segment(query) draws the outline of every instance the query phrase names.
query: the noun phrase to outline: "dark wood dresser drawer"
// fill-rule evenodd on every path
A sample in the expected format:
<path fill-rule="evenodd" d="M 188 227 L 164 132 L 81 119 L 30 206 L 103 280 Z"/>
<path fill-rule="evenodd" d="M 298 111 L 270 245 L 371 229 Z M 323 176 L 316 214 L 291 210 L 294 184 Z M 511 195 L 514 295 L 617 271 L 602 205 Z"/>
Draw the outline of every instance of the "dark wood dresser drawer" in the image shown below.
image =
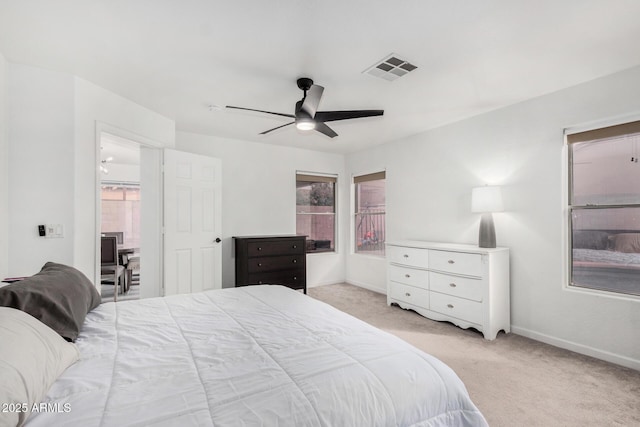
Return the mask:
<path fill-rule="evenodd" d="M 265 284 L 275 284 L 284 285 L 296 289 L 302 289 L 306 294 L 306 236 L 256 236 L 234 237 L 235 248 L 236 286 L 241 286 Z"/>
<path fill-rule="evenodd" d="M 247 246 L 248 257 L 265 256 L 270 256 L 276 254 L 282 255 L 289 254 L 298 254 L 305 255 L 305 247 L 303 242 L 302 247 L 299 239 L 293 239 L 280 241 L 269 240 L 249 242 Z"/>
<path fill-rule="evenodd" d="M 299 265 L 303 265 L 305 255 L 286 255 L 284 256 L 278 256 L 249 258 L 248 263 L 248 269 L 249 273 L 276 271 L 295 268 Z"/>
<path fill-rule="evenodd" d="M 249 274 L 248 277 L 248 281 L 247 285 L 255 285 L 266 284 L 283 285 L 297 289 L 304 289 L 306 285 L 305 274 L 303 270 L 297 269 L 299 270 L 282 271 L 261 273 Z"/>

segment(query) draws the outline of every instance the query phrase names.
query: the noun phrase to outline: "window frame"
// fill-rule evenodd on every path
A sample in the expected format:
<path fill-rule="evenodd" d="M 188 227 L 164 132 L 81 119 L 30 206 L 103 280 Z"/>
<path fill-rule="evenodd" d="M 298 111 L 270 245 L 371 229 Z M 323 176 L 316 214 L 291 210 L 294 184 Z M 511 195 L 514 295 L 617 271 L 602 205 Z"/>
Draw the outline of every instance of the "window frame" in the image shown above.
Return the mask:
<path fill-rule="evenodd" d="M 355 255 L 372 257 L 380 259 L 381 258 L 386 258 L 386 249 L 383 241 L 382 253 L 369 253 L 357 250 L 357 224 L 360 213 L 358 212 L 357 185 L 361 183 L 381 180 L 385 180 L 385 199 L 384 212 L 375 213 L 375 215 L 381 215 L 383 219 L 385 234 L 385 242 L 386 240 L 386 217 L 387 211 L 386 196 L 387 192 L 386 181 L 386 169 L 381 169 L 374 172 L 357 174 L 352 175 L 351 186 L 353 196 L 351 200 L 353 206 L 351 218 L 352 231 L 350 237 L 352 244 L 352 248 L 351 253 Z"/>
<path fill-rule="evenodd" d="M 640 133 L 640 118 L 636 116 L 626 118 L 613 122 L 601 122 L 587 127 L 577 128 L 568 128 L 564 130 L 565 138 L 565 154 L 563 164 L 566 171 L 563 175 L 565 180 L 565 188 L 564 207 L 566 211 L 565 220 L 566 261 L 564 265 L 566 273 L 565 290 L 595 294 L 616 299 L 633 300 L 640 300 L 640 293 L 631 293 L 600 288 L 592 286 L 574 284 L 573 240 L 574 228 L 573 214 L 577 211 L 633 208 L 640 209 L 640 200 L 636 203 L 610 203 L 604 204 L 594 203 L 574 204 L 574 159 L 573 144 L 577 143 L 601 141 L 605 139 Z M 620 232 L 627 231 L 621 228 Z"/>
<path fill-rule="evenodd" d="M 296 184 L 296 194 L 297 192 L 298 182 L 333 182 L 333 213 L 310 213 L 298 212 L 297 204 L 297 193 L 296 195 L 295 213 L 296 219 L 296 232 L 297 230 L 297 222 L 299 214 L 319 216 L 333 215 L 334 219 L 333 224 L 333 249 L 319 251 L 315 250 L 309 251 L 306 247 L 304 252 L 308 255 L 329 254 L 335 254 L 339 252 L 338 229 L 338 206 L 339 178 L 338 174 L 323 173 L 303 171 L 297 170 L 295 182 Z M 311 237 L 307 235 L 307 241 Z M 304 179 L 299 179 L 300 176 Z"/>

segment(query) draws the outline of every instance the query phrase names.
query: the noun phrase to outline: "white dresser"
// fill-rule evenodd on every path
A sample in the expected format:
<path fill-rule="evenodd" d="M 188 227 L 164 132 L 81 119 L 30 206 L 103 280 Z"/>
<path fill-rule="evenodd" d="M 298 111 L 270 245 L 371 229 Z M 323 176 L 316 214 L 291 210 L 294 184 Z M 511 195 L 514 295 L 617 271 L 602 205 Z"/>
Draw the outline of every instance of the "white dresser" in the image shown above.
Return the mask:
<path fill-rule="evenodd" d="M 463 328 L 473 327 L 482 332 L 486 340 L 494 340 L 499 330 L 510 332 L 509 248 L 486 249 L 473 245 L 456 244 L 406 240 L 387 243 L 387 304 L 397 303 L 402 308 L 413 310 L 426 317 L 436 320 L 449 321 Z"/>

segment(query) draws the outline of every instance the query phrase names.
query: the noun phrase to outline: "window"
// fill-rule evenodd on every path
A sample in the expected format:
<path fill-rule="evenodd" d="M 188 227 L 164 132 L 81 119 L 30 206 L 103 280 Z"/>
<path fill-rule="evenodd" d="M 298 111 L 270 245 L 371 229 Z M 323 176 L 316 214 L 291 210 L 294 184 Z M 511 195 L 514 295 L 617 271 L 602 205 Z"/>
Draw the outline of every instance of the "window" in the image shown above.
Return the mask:
<path fill-rule="evenodd" d="M 307 236 L 307 253 L 335 251 L 336 219 L 335 199 L 336 191 L 335 185 L 337 180 L 336 176 L 312 175 L 297 173 L 296 178 L 296 233 Z"/>
<path fill-rule="evenodd" d="M 355 253 L 376 255 L 381 256 L 385 256 L 385 239 L 386 235 L 385 224 L 385 209 L 386 205 L 385 198 L 385 171 L 376 173 L 354 177 L 355 211 L 355 220 L 354 224 L 355 238 Z"/>
<path fill-rule="evenodd" d="M 129 247 L 140 247 L 140 238 L 141 234 L 140 223 L 140 186 L 137 184 L 102 181 L 101 196 L 101 233 L 119 233 L 119 244 L 123 244 Z"/>
<path fill-rule="evenodd" d="M 569 211 L 571 252 L 570 286 L 587 288 L 632 295 L 640 295 L 640 163 L 638 159 L 640 142 L 640 121 L 568 135 L 569 153 Z"/>

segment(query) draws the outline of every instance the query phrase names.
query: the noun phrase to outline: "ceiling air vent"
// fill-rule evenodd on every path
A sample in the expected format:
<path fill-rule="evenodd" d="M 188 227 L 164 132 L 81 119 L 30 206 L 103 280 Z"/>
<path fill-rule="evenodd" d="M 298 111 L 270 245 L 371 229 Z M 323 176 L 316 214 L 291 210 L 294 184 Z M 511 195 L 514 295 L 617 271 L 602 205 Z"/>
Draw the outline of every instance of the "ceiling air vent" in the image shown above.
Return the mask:
<path fill-rule="evenodd" d="M 390 81 L 396 80 L 398 78 L 418 68 L 416 66 L 401 58 L 395 54 L 391 54 L 362 72 L 364 73 Z"/>

